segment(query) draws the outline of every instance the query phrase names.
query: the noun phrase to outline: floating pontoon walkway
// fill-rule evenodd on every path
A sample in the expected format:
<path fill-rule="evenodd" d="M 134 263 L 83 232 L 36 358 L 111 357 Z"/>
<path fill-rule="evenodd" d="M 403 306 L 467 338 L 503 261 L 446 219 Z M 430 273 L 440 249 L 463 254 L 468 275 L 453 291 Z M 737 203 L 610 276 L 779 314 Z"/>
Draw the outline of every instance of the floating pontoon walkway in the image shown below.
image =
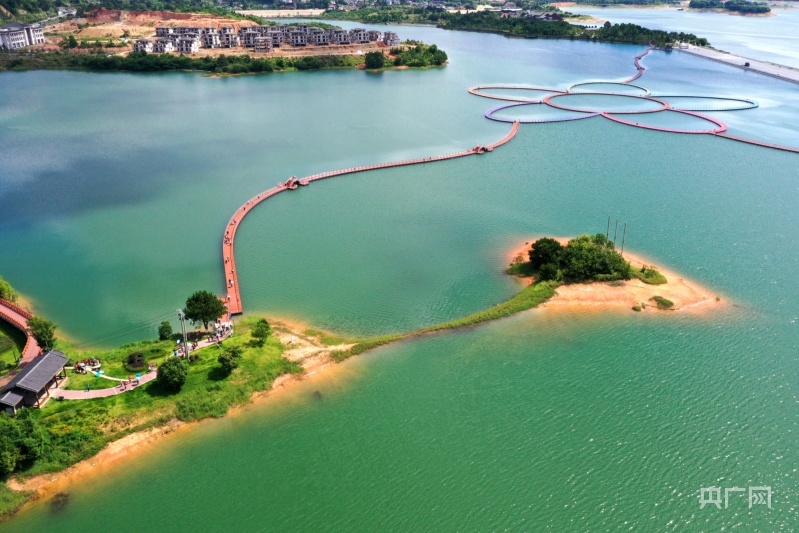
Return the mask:
<path fill-rule="evenodd" d="M 345 175 L 381 169 L 435 162 L 490 152 L 510 141 L 517 133 L 519 126 L 519 122 L 514 122 L 509 133 L 497 142 L 485 146 L 480 145 L 464 151 L 443 155 L 424 158 L 347 168 L 313 175 L 300 179 L 292 177 L 286 181 L 251 198 L 240 207 L 229 220 L 224 234 L 222 252 L 225 276 L 226 294 L 223 298 L 231 315 L 241 314 L 243 310 L 238 275 L 235 258 L 235 234 L 245 216 L 257 205 L 269 198 L 287 190 L 293 190 L 319 180 Z"/>

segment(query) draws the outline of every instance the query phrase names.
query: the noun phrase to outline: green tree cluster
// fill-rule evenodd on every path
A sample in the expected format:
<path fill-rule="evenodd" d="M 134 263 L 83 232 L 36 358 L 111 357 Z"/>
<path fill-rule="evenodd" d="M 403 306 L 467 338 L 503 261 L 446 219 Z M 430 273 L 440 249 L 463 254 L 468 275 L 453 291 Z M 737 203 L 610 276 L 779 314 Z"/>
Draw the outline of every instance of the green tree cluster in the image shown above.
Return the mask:
<path fill-rule="evenodd" d="M 207 331 L 208 329 L 208 324 L 223 316 L 227 312 L 227 308 L 223 302 L 212 293 L 208 291 L 201 290 L 194 293 L 187 299 L 184 309 L 185 316 L 194 323 L 202 323 Z"/>
<path fill-rule="evenodd" d="M 169 321 L 163 321 L 160 325 L 158 329 L 158 336 L 159 340 L 167 340 L 171 338 L 173 334 L 173 329 Z"/>
<path fill-rule="evenodd" d="M 15 418 L 5 414 L 0 414 L 0 475 L 7 476 L 13 473 L 26 463 L 32 462 L 42 456 L 49 442 L 49 435 L 40 425 L 32 410 L 26 409 L 19 412 Z"/>
<path fill-rule="evenodd" d="M 268 337 L 271 333 L 271 327 L 265 319 L 261 318 L 256 323 L 253 327 L 251 331 L 251 335 L 258 344 L 262 346 Z"/>
<path fill-rule="evenodd" d="M 690 0 L 689 7 L 693 9 L 721 9 L 734 12 L 753 14 L 758 14 L 769 13 L 771 10 L 766 2 L 753 2 L 745 0 L 727 0 L 725 3 L 720 0 Z"/>
<path fill-rule="evenodd" d="M 241 348 L 237 347 L 230 347 L 219 355 L 217 359 L 226 375 L 230 375 L 239 365 L 239 361 L 241 358 L 243 352 Z"/>
<path fill-rule="evenodd" d="M 28 320 L 28 330 L 37 342 L 42 350 L 47 351 L 52 350 L 55 345 L 55 330 L 58 328 L 56 324 L 42 317 L 33 317 Z"/>
<path fill-rule="evenodd" d="M 18 298 L 18 294 L 16 290 L 5 280 L 0 275 L 0 298 L 11 302 L 15 302 Z"/>
<path fill-rule="evenodd" d="M 386 59 L 384 53 L 377 51 L 366 53 L 364 57 L 365 61 L 365 68 L 370 69 L 378 69 L 383 68 Z"/>
<path fill-rule="evenodd" d="M 391 53 L 395 55 L 394 62 L 395 66 L 423 67 L 434 66 L 440 66 L 447 62 L 448 57 L 446 53 L 435 45 L 427 45 L 420 43 L 415 44 L 417 45 L 406 48 L 399 47 L 397 48 L 392 48 Z"/>
<path fill-rule="evenodd" d="M 597 234 L 593 236 L 584 235 L 570 241 L 565 247 L 553 239 L 543 238 L 534 242 L 529 252 L 530 265 L 537 270 L 539 279 L 572 282 L 606 281 L 628 279 L 632 277 L 633 271 L 630 265 L 614 250 L 613 243 L 607 240 L 604 234 Z"/>
<path fill-rule="evenodd" d="M 166 389 L 172 391 L 179 391 L 183 386 L 188 378 L 189 369 L 188 363 L 178 357 L 168 357 L 158 368 L 155 380 L 157 384 Z"/>

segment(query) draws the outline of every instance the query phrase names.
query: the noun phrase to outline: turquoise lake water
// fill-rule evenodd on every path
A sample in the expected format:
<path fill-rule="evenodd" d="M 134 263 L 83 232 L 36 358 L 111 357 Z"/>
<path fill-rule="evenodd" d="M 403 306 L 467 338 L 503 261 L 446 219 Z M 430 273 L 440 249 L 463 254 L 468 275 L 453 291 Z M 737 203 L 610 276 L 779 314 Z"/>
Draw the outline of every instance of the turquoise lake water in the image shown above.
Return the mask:
<path fill-rule="evenodd" d="M 470 330 L 394 344 L 346 362 L 329 380 L 312 380 L 236 416 L 203 424 L 161 444 L 146 457 L 70 487 L 70 505 L 57 515 L 42 501 L 1 527 L 13 531 L 141 530 L 140 516 L 158 530 L 529 530 L 533 531 L 787 529 L 797 524 L 798 327 L 799 189 L 798 156 L 711 137 L 668 134 L 631 128 L 598 117 L 580 122 L 523 126 L 514 141 L 485 156 L 336 178 L 274 198 L 249 215 L 238 236 L 237 257 L 245 309 L 352 334 L 396 332 L 461 316 L 503 300 L 519 288 L 502 273 L 507 249 L 540 234 L 564 235 L 604 231 L 608 214 L 628 223 L 627 247 L 706 286 L 733 305 L 711 316 L 634 314 L 626 311 L 566 313 L 543 308 Z M 144 75 L 59 72 L 3 73 L 0 81 L 0 272 L 80 344 L 112 345 L 147 336 L 197 287 L 222 292 L 220 238 L 230 214 L 246 199 L 286 178 L 348 166 L 452 152 L 501 138 L 510 127 L 482 117 L 496 102 L 470 96 L 465 88 L 480 84 L 531 84 L 563 89 L 576 82 L 630 77 L 640 46 L 506 39 L 498 36 L 399 26 L 400 36 L 438 43 L 450 55 L 451 65 L 441 70 L 389 72 L 323 72 L 217 79 L 188 74 Z M 655 93 L 753 98 L 759 109 L 717 114 L 735 135 L 799 146 L 799 98 L 795 86 L 682 54 L 652 53 L 643 60 L 648 70 L 639 81 Z M 771 486 L 773 506 L 748 508 L 745 496 L 734 492 L 728 509 L 699 508 L 700 487 Z"/>

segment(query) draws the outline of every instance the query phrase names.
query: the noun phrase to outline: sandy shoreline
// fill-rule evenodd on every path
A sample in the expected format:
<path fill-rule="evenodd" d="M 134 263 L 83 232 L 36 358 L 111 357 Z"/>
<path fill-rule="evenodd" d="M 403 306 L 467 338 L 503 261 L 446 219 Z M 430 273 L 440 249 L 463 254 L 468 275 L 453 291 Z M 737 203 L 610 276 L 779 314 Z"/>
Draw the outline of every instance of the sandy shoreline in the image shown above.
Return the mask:
<path fill-rule="evenodd" d="M 156 444 L 160 444 L 167 438 L 173 438 L 202 423 L 215 419 L 211 418 L 189 423 L 173 419 L 165 425 L 130 434 L 107 445 L 96 455 L 59 472 L 44 474 L 22 481 L 15 478 L 10 479 L 6 484 L 13 490 L 35 491 L 36 495 L 19 510 L 22 511 L 33 502 L 53 495 L 68 488 L 72 484 L 78 482 L 86 475 L 95 475 L 112 467 L 116 467 L 118 463 L 139 458 Z M 258 404 L 288 389 L 293 385 L 307 379 L 324 377 L 337 363 L 329 357 L 330 351 L 348 349 L 352 345 L 324 346 L 303 335 L 304 327 L 285 321 L 273 321 L 273 332 L 286 347 L 284 355 L 287 359 L 300 362 L 305 370 L 300 374 L 285 374 L 277 378 L 269 389 L 254 393 L 248 403 L 231 407 L 225 417 L 230 416 Z"/>
<path fill-rule="evenodd" d="M 628 280 L 618 284 L 598 283 L 562 285 L 556 289 L 556 295 L 540 307 L 558 306 L 602 309 L 615 308 L 624 308 L 632 310 L 633 305 L 646 304 L 645 312 L 658 312 L 649 299 L 655 296 L 661 296 L 674 302 L 674 308 L 666 312 L 702 311 L 719 308 L 727 303 L 718 295 L 671 270 L 662 267 L 658 262 L 652 261 L 625 250 L 624 257 L 633 267 L 640 268 L 644 265 L 652 266 L 667 278 L 667 283 L 662 285 L 648 285 L 637 279 Z M 508 263 L 513 262 L 520 254 L 527 260 L 527 252 L 536 236 L 525 243 L 515 247 L 507 254 Z M 567 238 L 555 238 L 564 245 L 571 239 Z"/>

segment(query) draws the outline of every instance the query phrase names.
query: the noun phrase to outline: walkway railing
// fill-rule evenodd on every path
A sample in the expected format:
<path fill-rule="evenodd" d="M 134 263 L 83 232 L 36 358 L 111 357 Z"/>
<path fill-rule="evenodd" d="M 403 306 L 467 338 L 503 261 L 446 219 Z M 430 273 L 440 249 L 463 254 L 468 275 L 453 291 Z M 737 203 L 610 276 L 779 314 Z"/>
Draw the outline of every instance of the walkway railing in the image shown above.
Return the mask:
<path fill-rule="evenodd" d="M 232 216 L 227 225 L 223 239 L 223 246 L 222 250 L 227 294 L 226 303 L 230 314 L 241 314 L 243 310 L 238 275 L 235 258 L 235 234 L 243 218 L 257 205 L 269 198 L 284 191 L 296 189 L 298 184 L 303 186 L 319 180 L 345 175 L 381 169 L 435 162 L 484 153 L 509 142 L 518 132 L 519 123 L 515 122 L 508 134 L 498 141 L 486 146 L 477 146 L 468 150 L 437 156 L 347 168 L 315 174 L 298 180 L 295 176 L 247 200 Z"/>

